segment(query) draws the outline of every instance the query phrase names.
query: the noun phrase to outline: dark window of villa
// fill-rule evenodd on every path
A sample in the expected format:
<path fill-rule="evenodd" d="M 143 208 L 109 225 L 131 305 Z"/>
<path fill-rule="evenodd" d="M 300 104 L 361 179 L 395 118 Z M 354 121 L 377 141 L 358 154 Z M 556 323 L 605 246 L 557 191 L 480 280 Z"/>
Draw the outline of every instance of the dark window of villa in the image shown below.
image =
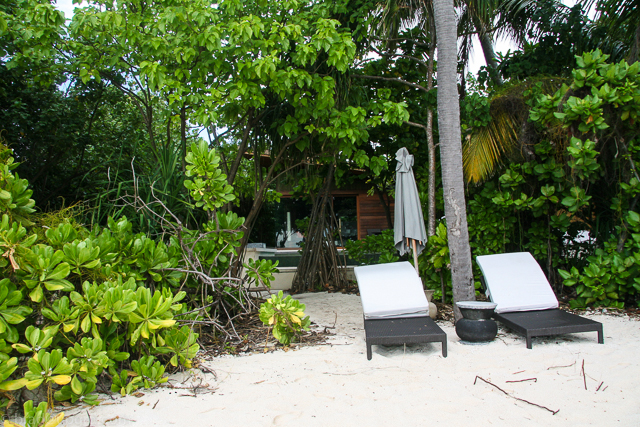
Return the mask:
<path fill-rule="evenodd" d="M 265 243 L 267 247 L 286 248 L 299 248 L 308 227 L 308 222 L 312 206 L 305 201 L 295 198 L 282 197 L 280 202 L 266 205 L 261 212 L 251 235 L 251 241 Z M 357 240 L 358 235 L 357 202 L 356 196 L 333 197 L 333 206 L 336 217 L 340 237 L 336 236 L 336 245 L 341 246 L 348 240 Z"/>
<path fill-rule="evenodd" d="M 358 236 L 357 205 L 357 198 L 354 196 L 347 196 L 343 197 L 333 197 L 333 205 L 334 211 L 338 224 L 338 229 L 340 233 L 341 240 L 336 241 L 336 244 L 341 246 L 348 240 L 357 240 Z"/>
<path fill-rule="evenodd" d="M 309 218 L 311 206 L 304 201 L 299 199 L 289 198 L 281 198 L 280 203 L 275 204 L 274 214 L 276 235 L 275 238 L 277 248 L 299 248 L 299 244 L 304 238 L 303 234 L 308 224 L 304 224 L 304 220 Z"/>

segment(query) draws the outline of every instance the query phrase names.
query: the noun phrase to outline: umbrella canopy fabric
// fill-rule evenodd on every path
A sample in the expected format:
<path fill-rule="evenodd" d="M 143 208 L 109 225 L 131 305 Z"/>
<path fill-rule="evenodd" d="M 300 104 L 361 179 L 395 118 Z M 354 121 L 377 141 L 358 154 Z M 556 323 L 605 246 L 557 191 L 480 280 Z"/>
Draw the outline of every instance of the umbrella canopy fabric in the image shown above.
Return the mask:
<path fill-rule="evenodd" d="M 416 241 L 416 256 L 420 254 L 424 248 L 427 240 L 427 237 L 421 205 L 415 180 L 412 168 L 414 161 L 414 156 L 409 154 L 408 150 L 403 147 L 397 151 L 396 156 L 398 163 L 396 169 L 396 185 L 394 215 L 394 242 L 396 248 L 402 256 L 411 249 L 410 245 L 407 243 L 407 239 L 412 239 Z"/>

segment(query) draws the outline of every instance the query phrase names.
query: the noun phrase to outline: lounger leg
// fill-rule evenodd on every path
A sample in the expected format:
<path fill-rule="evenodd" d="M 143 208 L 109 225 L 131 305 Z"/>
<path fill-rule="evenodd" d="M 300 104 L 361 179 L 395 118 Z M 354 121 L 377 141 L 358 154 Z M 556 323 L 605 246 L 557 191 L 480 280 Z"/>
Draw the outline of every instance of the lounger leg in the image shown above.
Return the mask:
<path fill-rule="evenodd" d="M 532 349 L 532 337 L 528 334 L 526 334 L 526 345 L 528 349 Z"/>
<path fill-rule="evenodd" d="M 598 343 L 603 344 L 604 344 L 603 330 L 602 327 L 597 331 L 598 333 Z"/>
<path fill-rule="evenodd" d="M 442 353 L 443 357 L 447 358 L 447 344 L 446 337 L 442 342 Z"/>
<path fill-rule="evenodd" d="M 371 360 L 372 358 L 372 348 L 370 343 L 369 345 L 368 341 L 366 345 L 367 349 L 367 360 Z"/>

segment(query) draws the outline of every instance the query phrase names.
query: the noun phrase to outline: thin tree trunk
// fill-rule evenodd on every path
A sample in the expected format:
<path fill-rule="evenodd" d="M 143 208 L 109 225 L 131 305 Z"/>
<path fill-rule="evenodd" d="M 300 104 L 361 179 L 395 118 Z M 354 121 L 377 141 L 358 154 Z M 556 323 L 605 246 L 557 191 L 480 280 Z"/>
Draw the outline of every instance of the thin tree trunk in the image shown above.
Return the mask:
<path fill-rule="evenodd" d="M 231 186 L 235 180 L 236 175 L 243 157 L 247 148 L 251 129 L 253 125 L 253 117 L 254 109 L 252 108 L 248 111 L 245 128 L 243 132 L 243 135 L 238 148 L 238 154 L 231 167 L 228 174 L 227 179 L 228 182 Z M 258 156 L 259 154 L 254 152 L 254 156 Z"/>
<path fill-rule="evenodd" d="M 153 128 L 153 109 L 151 105 L 146 105 L 145 108 L 146 114 L 143 114 L 143 119 L 145 123 L 149 137 L 149 141 L 152 149 L 152 152 L 155 158 L 158 159 L 158 152 L 157 147 L 155 141 L 155 136 Z"/>
<path fill-rule="evenodd" d="M 629 64 L 633 64 L 634 62 L 638 61 L 639 57 L 640 47 L 640 23 L 636 28 L 636 30 L 634 34 L 634 38 L 630 52 L 629 57 Z"/>
<path fill-rule="evenodd" d="M 292 146 L 302 138 L 309 134 L 303 134 L 294 139 L 287 142 L 280 150 L 277 156 L 273 158 L 272 163 L 266 175 L 260 184 L 254 196 L 254 201 L 246 218 L 244 224 L 244 234 L 237 249 L 238 256 L 230 270 L 232 275 L 236 277 L 240 272 L 242 267 L 244 252 L 247 246 L 252 228 L 259 214 L 263 204 L 266 191 L 274 178 L 274 175 L 279 167 L 285 156 L 288 152 L 288 148 Z M 280 174 L 287 172 L 286 171 L 279 171 Z"/>
<path fill-rule="evenodd" d="M 185 172 L 186 168 L 187 142 L 187 138 L 186 131 L 187 125 L 186 120 L 187 122 L 186 115 L 186 105 L 182 105 L 180 112 L 180 127 L 181 125 L 180 133 L 182 154 L 181 167 L 182 171 Z M 166 142 L 169 144 L 169 141 Z"/>
<path fill-rule="evenodd" d="M 429 163 L 428 192 L 428 209 L 427 232 L 428 237 L 435 235 L 436 219 L 436 162 L 435 147 L 433 135 L 433 112 L 430 107 L 427 111 L 427 127 L 426 132 L 428 149 Z M 433 87 L 434 59 L 435 55 L 436 40 L 435 23 L 432 13 L 429 18 L 431 38 L 428 56 L 429 54 L 427 73 L 427 89 L 430 91 Z"/>
<path fill-rule="evenodd" d="M 486 64 L 490 71 L 490 76 L 494 83 L 500 86 L 504 84 L 502 79 L 499 74 L 498 69 L 498 64 L 493 45 L 493 41 L 489 34 L 487 33 L 484 25 L 477 16 L 474 15 L 473 20 L 481 45 Z"/>
<path fill-rule="evenodd" d="M 251 232 L 264 202 L 264 195 L 270 183 L 267 179 L 260 184 L 260 185 L 255 194 L 253 203 L 243 225 L 244 227 L 244 233 L 239 246 L 237 249 L 238 253 L 235 264 L 231 268 L 231 275 L 238 278 L 242 268 L 244 253 L 248 245 Z"/>
<path fill-rule="evenodd" d="M 433 138 L 433 112 L 430 108 L 427 113 L 427 140 L 429 160 L 428 194 L 428 203 L 427 234 L 428 238 L 435 235 L 436 225 L 436 161 L 435 146 Z"/>
<path fill-rule="evenodd" d="M 434 4 L 438 49 L 438 70 L 437 74 L 438 92 L 437 97 L 441 160 L 445 213 L 448 231 L 448 240 L 451 262 L 452 281 L 454 302 L 475 300 L 475 294 L 466 213 L 462 159 L 459 101 L 457 89 L 457 39 L 455 13 L 452 0 L 435 0 Z M 462 316 L 459 309 L 454 305 L 455 320 L 459 320 Z"/>
<path fill-rule="evenodd" d="M 336 164 L 332 164 L 329 168 L 322 188 L 314 201 L 312 212 L 309 218 L 309 226 L 305 239 L 305 243 L 299 264 L 292 282 L 292 291 L 296 293 L 317 290 L 324 288 L 345 289 L 347 283 L 344 271 L 345 265 L 339 265 L 339 258 L 334 239 L 334 233 L 337 227 L 335 216 L 332 207 L 331 187 Z"/>
<path fill-rule="evenodd" d="M 236 157 L 233 161 L 230 168 L 226 167 L 226 161 L 225 164 L 228 184 L 233 185 L 242 160 L 246 154 L 252 128 L 255 123 L 253 119 L 254 108 L 250 108 L 246 116 L 246 122 L 238 149 Z M 223 206 L 222 211 L 224 212 L 228 212 L 232 210 L 232 202 L 228 202 Z M 253 157 L 254 155 L 254 162 L 259 162 L 260 160 L 257 150 L 254 150 Z M 255 182 L 256 188 L 260 181 L 256 180 Z"/>

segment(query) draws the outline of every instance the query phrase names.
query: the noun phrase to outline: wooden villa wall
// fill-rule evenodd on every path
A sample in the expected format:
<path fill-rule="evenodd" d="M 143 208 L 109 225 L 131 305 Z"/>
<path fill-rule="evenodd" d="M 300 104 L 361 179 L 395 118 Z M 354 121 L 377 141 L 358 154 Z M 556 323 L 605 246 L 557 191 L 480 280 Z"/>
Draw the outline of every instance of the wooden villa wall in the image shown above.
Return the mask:
<path fill-rule="evenodd" d="M 358 221 L 358 239 L 364 239 L 372 230 L 377 230 L 381 231 L 389 228 L 386 217 L 384 207 L 377 195 L 370 196 L 365 193 L 360 193 L 357 197 Z M 392 200 L 390 207 L 391 218 L 393 222 L 393 212 L 394 206 Z"/>

